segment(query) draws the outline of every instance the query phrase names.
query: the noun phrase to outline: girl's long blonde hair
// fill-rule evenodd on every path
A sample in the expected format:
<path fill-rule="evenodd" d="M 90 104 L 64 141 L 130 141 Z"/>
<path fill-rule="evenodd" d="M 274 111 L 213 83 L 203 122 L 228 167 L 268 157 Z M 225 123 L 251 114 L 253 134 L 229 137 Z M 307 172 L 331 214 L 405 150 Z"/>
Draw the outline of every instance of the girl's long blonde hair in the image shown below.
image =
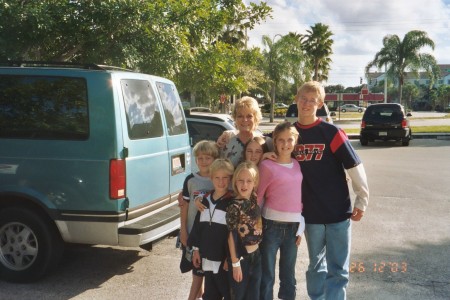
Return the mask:
<path fill-rule="evenodd" d="M 233 173 L 232 184 L 233 190 L 237 197 L 237 195 L 239 195 L 236 185 L 237 178 L 239 174 L 242 170 L 248 170 L 253 178 L 255 186 L 254 187 L 253 195 L 251 196 L 256 196 L 255 191 L 259 183 L 259 173 L 258 168 L 254 163 L 249 161 L 247 161 L 240 163 L 236 168 L 234 174 Z"/>
<path fill-rule="evenodd" d="M 274 150 L 277 155 L 278 153 L 278 151 L 276 145 L 276 141 L 277 139 L 280 134 L 281 133 L 287 130 L 296 138 L 294 139 L 298 139 L 299 133 L 297 130 L 294 125 L 289 122 L 281 122 L 283 123 L 279 123 L 275 128 L 272 136 L 274 144 Z"/>

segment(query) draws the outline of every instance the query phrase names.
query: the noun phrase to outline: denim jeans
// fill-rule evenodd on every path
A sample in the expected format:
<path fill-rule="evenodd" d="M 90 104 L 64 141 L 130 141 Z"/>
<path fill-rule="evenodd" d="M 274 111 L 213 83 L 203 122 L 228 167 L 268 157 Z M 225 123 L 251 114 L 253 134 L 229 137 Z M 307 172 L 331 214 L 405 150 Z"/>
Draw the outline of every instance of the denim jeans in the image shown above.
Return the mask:
<path fill-rule="evenodd" d="M 279 289 L 278 298 L 283 299 L 290 299 L 294 300 L 296 296 L 296 290 L 295 267 L 297 255 L 296 234 L 299 223 L 286 223 L 269 220 L 263 218 L 263 239 L 260 245 L 261 256 L 262 260 L 262 268 L 261 291 L 260 299 L 265 300 L 273 300 L 273 288 L 275 280 L 275 271 L 276 257 L 278 250 L 280 250 L 279 269 L 280 288 Z"/>
<path fill-rule="evenodd" d="M 230 267 L 231 285 L 231 298 L 234 300 L 260 300 L 260 289 L 262 272 L 261 261 L 261 257 L 259 249 L 247 255 L 240 261 L 243 278 L 241 282 L 236 282 L 233 277 L 233 271 Z M 228 265 L 231 266 L 231 261 Z"/>
<path fill-rule="evenodd" d="M 348 219 L 341 222 L 329 224 L 306 224 L 305 233 L 310 262 L 306 273 L 307 287 L 308 294 L 311 299 L 316 300 L 346 299 L 346 289 L 349 279 L 349 263 L 351 240 L 351 221 Z"/>

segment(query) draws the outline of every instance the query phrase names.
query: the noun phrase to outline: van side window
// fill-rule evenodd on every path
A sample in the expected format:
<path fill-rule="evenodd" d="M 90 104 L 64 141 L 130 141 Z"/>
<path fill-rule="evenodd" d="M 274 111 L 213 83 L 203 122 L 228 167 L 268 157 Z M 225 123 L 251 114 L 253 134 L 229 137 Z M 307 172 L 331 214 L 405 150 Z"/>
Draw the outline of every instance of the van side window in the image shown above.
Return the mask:
<path fill-rule="evenodd" d="M 86 140 L 89 136 L 89 126 L 87 92 L 86 81 L 81 78 L 65 77 L 0 75 L 0 138 L 40 139 L 73 140 Z"/>
<path fill-rule="evenodd" d="M 157 102 L 155 94 L 149 82 L 145 80 L 125 79 L 121 80 L 121 84 L 127 119 L 128 134 L 130 139 L 140 139 L 156 137 L 161 137 L 163 134 L 163 130 L 160 112 Z"/>
<path fill-rule="evenodd" d="M 175 88 L 172 84 L 158 82 L 156 83 L 158 90 L 159 94 L 162 101 L 166 121 L 168 130 L 170 135 L 177 135 L 186 133 L 187 131 L 185 118 L 183 113 L 183 109 L 177 92 Z"/>

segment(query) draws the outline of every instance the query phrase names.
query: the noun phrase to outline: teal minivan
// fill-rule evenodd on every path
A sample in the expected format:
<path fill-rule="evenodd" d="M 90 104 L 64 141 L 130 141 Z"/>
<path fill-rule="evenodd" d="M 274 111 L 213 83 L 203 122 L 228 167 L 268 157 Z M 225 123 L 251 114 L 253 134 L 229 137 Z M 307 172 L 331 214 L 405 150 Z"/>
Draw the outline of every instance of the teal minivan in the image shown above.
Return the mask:
<path fill-rule="evenodd" d="M 31 63 L 11 63 L 7 66 L 0 66 L 0 278 L 11 281 L 24 282 L 36 280 L 52 269 L 62 255 L 64 243 L 99 244 L 149 248 L 153 242 L 176 231 L 180 225 L 177 197 L 185 178 L 191 171 L 189 136 L 182 106 L 177 90 L 173 82 L 164 78 L 98 65 Z"/>

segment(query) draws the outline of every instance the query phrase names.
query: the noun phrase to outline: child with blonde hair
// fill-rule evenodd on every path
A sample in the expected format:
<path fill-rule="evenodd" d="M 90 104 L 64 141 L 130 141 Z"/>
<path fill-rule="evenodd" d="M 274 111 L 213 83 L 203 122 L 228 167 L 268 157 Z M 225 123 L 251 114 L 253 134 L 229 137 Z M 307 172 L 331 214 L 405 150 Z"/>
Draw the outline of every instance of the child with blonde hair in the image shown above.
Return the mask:
<path fill-rule="evenodd" d="M 232 298 L 235 300 L 260 300 L 261 266 L 261 257 L 259 251 L 259 244 L 262 239 L 262 227 L 261 212 L 257 203 L 256 190 L 259 179 L 258 169 L 256 165 L 249 160 L 238 165 L 233 176 L 232 184 L 235 196 L 228 208 L 226 218 L 228 227 L 230 231 L 228 242 L 232 269 L 231 273 L 233 278 L 231 285 Z"/>
<path fill-rule="evenodd" d="M 193 268 L 192 261 L 192 249 L 187 246 L 188 237 L 193 225 L 197 210 L 193 200 L 197 197 L 201 196 L 213 189 L 213 185 L 211 181 L 209 169 L 211 165 L 219 156 L 219 150 L 215 142 L 204 140 L 197 142 L 193 149 L 193 152 L 199 171 L 186 177 L 183 187 L 182 194 L 184 205 L 180 206 L 180 240 L 183 252 L 180 267 L 182 274 L 191 270 L 193 278 L 188 299 L 193 300 L 202 297 L 203 291 L 203 280 L 204 274 L 202 268 Z"/>
<path fill-rule="evenodd" d="M 346 134 L 339 128 L 322 120 L 316 116 L 316 111 L 324 105 L 325 93 L 324 87 L 318 81 L 309 81 L 300 87 L 295 98 L 298 111 L 298 121 L 294 124 L 301 137 L 297 142 L 296 149 L 296 158 L 301 167 L 304 178 L 302 187 L 304 208 L 303 213 L 306 223 L 305 235 L 307 243 L 310 261 L 306 274 L 307 288 L 309 297 L 313 299 L 345 299 L 347 286 L 349 281 L 349 270 L 351 235 L 351 221 L 360 221 L 363 217 L 369 201 L 369 191 L 366 173 L 362 161 L 352 146 Z M 351 179 L 351 185 L 356 196 L 353 207 L 351 201 L 347 176 Z"/>
<path fill-rule="evenodd" d="M 244 160 L 246 161 L 250 161 L 257 165 L 259 164 L 263 157 L 263 154 L 267 152 L 269 150 L 268 149 L 265 138 L 259 136 L 255 136 L 244 145 L 243 154 Z"/>
<path fill-rule="evenodd" d="M 275 161 L 269 160 L 262 161 L 259 166 L 260 180 L 257 193 L 258 197 L 258 204 L 262 207 L 263 225 L 263 239 L 260 246 L 262 259 L 261 300 L 273 299 L 273 288 L 275 280 L 275 269 L 277 253 L 280 249 L 279 270 L 280 287 L 278 295 L 279 299 L 296 299 L 296 293 L 295 267 L 297 256 L 297 252 L 304 226 L 302 214 L 302 182 L 303 178 L 300 166 L 292 156 L 298 137 L 298 133 L 294 126 L 288 122 L 284 122 L 277 125 L 273 133 L 274 148 L 277 157 Z"/>
<path fill-rule="evenodd" d="M 228 265 L 226 261 L 228 250 L 228 230 L 225 217 L 228 206 L 232 198 L 232 194 L 229 190 L 229 186 L 234 170 L 234 168 L 230 161 L 223 159 L 217 159 L 210 165 L 210 176 L 214 189 L 203 196 L 201 202 L 205 208 L 203 211 L 197 212 L 191 233 L 188 239 L 188 246 L 192 247 L 193 251 L 193 265 L 197 268 L 201 267 L 205 275 L 205 286 L 204 293 L 202 298 L 206 300 L 211 299 L 230 299 L 230 291 L 228 277 L 227 273 Z"/>

